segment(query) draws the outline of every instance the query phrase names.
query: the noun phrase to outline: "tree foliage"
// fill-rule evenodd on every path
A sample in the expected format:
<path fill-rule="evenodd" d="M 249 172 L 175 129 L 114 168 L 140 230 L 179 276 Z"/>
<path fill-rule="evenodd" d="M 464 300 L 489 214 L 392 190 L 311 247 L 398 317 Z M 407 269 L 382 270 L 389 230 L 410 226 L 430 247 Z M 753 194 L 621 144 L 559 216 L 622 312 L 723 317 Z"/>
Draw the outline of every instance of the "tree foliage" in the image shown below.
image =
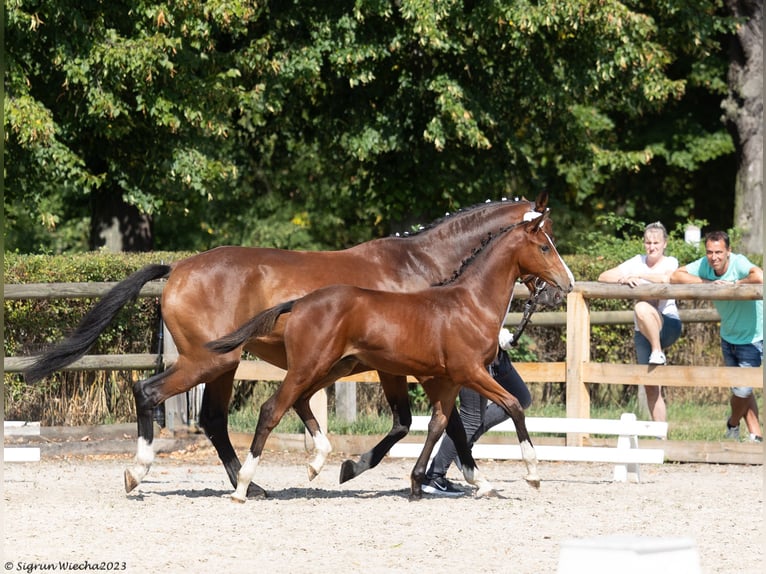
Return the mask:
<path fill-rule="evenodd" d="M 358 0 L 351 2 L 213 0 L 164 3 L 145 1 L 6 0 L 5 200 L 7 248 L 29 251 L 84 250 L 94 201 L 109 195 L 151 216 L 158 249 L 202 249 L 225 243 L 271 245 L 292 248 L 338 248 L 428 221 L 448 211 L 490 198 L 551 191 L 564 245 L 570 230 L 607 211 L 673 223 L 694 216 L 729 228 L 725 203 L 733 201 L 734 147 L 715 111 L 726 91 L 726 62 L 720 43 L 733 26 L 717 2 L 532 0 L 481 2 L 445 0 Z"/>

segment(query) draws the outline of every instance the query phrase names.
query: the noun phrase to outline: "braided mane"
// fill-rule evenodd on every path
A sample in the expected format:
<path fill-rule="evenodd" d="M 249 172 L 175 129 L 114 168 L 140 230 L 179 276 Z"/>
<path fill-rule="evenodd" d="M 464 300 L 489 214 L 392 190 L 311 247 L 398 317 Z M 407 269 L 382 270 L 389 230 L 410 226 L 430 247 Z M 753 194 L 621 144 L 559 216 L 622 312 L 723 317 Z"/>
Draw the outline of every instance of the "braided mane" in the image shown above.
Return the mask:
<path fill-rule="evenodd" d="M 492 244 L 495 240 L 514 228 L 527 222 L 523 221 L 506 226 L 495 233 L 488 233 L 477 248 L 476 247 L 468 257 L 464 259 L 460 266 L 453 274 L 450 278 L 431 285 L 435 287 L 448 285 L 458 280 L 465 271 L 488 246 Z"/>
<path fill-rule="evenodd" d="M 446 221 L 459 215 L 463 215 L 485 207 L 489 204 L 504 203 L 519 203 L 525 201 L 534 206 L 534 202 L 522 197 L 515 197 L 512 199 L 503 198 L 499 200 L 488 200 L 484 202 L 461 208 L 454 212 L 448 213 L 425 226 L 421 225 L 417 230 L 409 232 L 397 233 L 393 234 L 392 237 L 413 237 L 428 231 L 438 226 Z"/>

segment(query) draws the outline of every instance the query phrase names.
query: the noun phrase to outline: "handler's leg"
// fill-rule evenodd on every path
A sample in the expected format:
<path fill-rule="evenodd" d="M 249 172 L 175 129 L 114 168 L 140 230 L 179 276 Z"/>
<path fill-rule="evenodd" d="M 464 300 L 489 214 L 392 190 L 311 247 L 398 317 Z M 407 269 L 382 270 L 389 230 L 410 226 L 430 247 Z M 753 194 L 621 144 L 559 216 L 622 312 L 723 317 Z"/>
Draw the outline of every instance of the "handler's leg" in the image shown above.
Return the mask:
<path fill-rule="evenodd" d="M 486 408 L 487 400 L 473 390 L 462 388 L 459 393 L 460 401 L 459 412 L 467 437 L 473 436 L 476 430 L 481 424 L 483 414 Z M 451 438 L 445 434 L 442 438 L 442 443 L 427 472 L 427 479 L 435 479 L 444 477 L 453 461 L 459 463 L 455 445 Z M 469 447 L 473 443 L 469 441 Z"/>

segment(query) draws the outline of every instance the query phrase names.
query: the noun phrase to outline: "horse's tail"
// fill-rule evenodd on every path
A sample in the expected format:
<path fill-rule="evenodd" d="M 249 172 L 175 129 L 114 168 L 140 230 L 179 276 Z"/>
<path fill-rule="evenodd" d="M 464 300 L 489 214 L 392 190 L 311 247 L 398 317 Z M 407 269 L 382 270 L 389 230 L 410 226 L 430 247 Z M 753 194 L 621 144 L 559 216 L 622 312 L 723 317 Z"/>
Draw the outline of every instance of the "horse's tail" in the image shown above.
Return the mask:
<path fill-rule="evenodd" d="M 170 265 L 154 264 L 144 267 L 117 284 L 101 298 L 99 302 L 85 315 L 76 329 L 70 336 L 36 358 L 32 364 L 23 371 L 27 383 L 33 383 L 70 364 L 84 355 L 125 304 L 135 299 L 144 285 L 149 281 L 167 276 L 171 269 Z"/>
<path fill-rule="evenodd" d="M 234 331 L 218 339 L 209 342 L 205 344 L 207 348 L 217 353 L 224 354 L 232 351 L 246 342 L 249 338 L 263 336 L 269 334 L 273 329 L 278 319 L 282 314 L 291 312 L 296 300 L 292 300 L 277 305 L 265 310 L 258 314 Z"/>

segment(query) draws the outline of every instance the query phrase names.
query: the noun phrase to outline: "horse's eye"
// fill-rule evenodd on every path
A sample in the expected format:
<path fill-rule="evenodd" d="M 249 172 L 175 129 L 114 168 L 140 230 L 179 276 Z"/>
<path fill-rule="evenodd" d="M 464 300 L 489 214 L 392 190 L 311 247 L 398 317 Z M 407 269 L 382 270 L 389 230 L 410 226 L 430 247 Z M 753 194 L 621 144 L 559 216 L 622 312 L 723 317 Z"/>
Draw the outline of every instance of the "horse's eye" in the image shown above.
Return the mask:
<path fill-rule="evenodd" d="M 550 250 L 550 246 L 546 245 L 541 246 L 542 253 L 548 253 Z"/>

